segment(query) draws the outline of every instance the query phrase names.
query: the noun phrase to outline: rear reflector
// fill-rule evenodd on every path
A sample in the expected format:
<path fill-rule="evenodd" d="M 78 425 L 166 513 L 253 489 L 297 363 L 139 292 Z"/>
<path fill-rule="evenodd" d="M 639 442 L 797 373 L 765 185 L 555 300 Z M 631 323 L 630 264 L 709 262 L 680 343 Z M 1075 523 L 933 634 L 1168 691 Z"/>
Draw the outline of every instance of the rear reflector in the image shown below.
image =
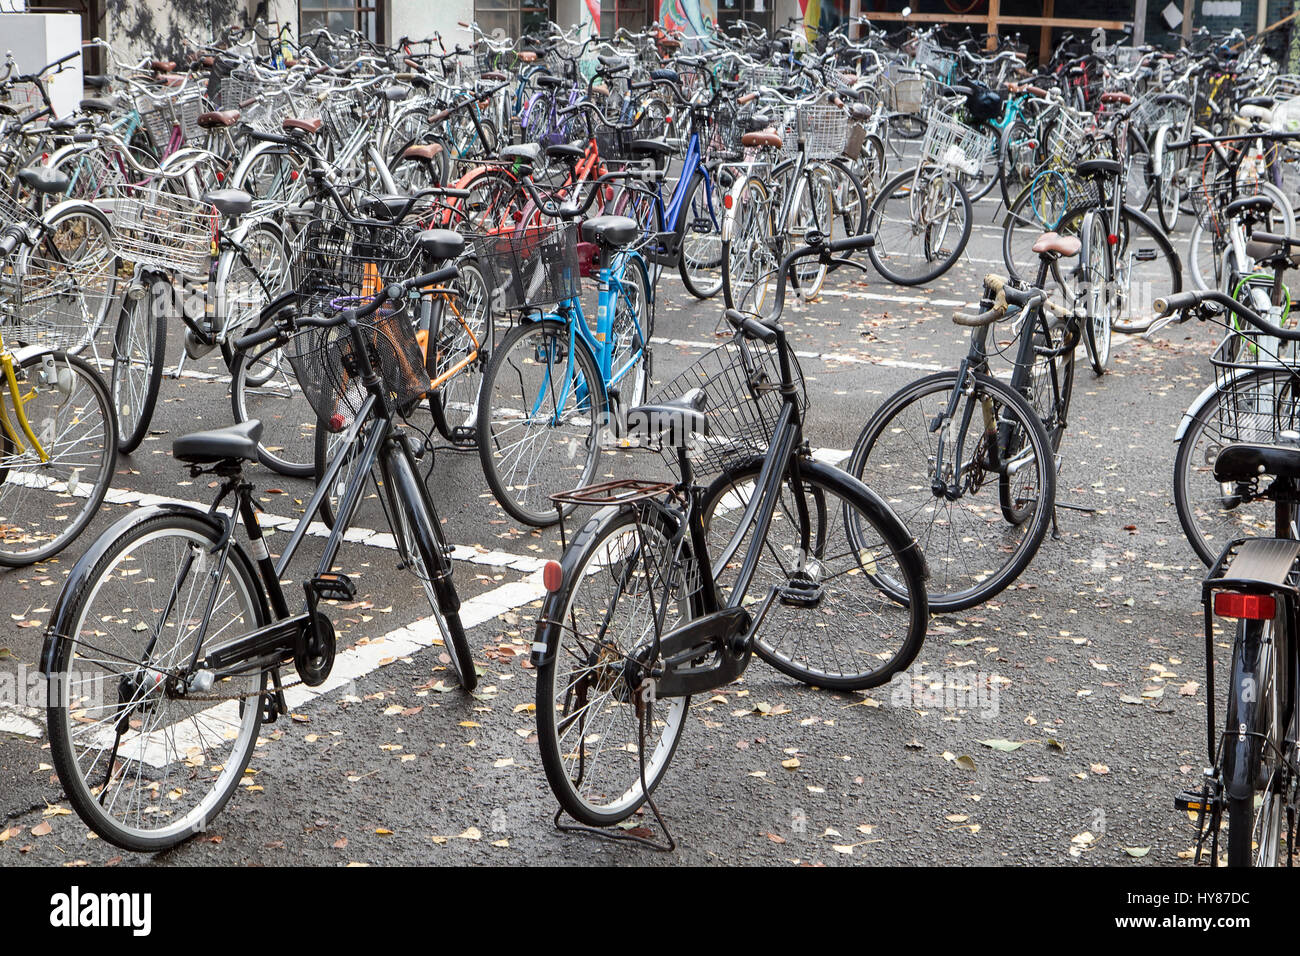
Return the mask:
<path fill-rule="evenodd" d="M 553 593 L 559 591 L 563 582 L 563 573 L 561 565 L 557 562 L 553 560 L 546 562 L 543 571 L 543 582 L 547 591 Z"/>
<path fill-rule="evenodd" d="M 1276 601 L 1273 596 L 1265 595 L 1246 594 L 1237 592 L 1223 591 L 1215 594 L 1213 606 L 1214 614 L 1220 617 L 1257 620 L 1273 619 L 1276 611 Z"/>
<path fill-rule="evenodd" d="M 729 210 L 729 209 L 733 208 L 734 202 L 733 195 L 729 193 L 724 196 L 723 203 L 725 208 Z"/>

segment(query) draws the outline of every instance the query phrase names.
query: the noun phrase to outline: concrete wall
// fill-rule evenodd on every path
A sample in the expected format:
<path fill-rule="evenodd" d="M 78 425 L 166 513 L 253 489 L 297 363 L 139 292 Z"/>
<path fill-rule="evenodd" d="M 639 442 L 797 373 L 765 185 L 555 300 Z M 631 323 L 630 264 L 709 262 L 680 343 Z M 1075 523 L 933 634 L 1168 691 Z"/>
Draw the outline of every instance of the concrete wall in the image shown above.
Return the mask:
<path fill-rule="evenodd" d="M 68 14 L 0 13 L 0 53 L 13 52 L 20 73 L 34 73 L 53 61 L 80 50 L 81 38 L 80 16 Z M 74 111 L 83 95 L 81 62 L 79 58 L 71 61 L 59 72 L 50 76 L 46 85 L 56 116 L 63 117 Z M 41 102 L 36 98 L 31 105 L 38 108 Z"/>

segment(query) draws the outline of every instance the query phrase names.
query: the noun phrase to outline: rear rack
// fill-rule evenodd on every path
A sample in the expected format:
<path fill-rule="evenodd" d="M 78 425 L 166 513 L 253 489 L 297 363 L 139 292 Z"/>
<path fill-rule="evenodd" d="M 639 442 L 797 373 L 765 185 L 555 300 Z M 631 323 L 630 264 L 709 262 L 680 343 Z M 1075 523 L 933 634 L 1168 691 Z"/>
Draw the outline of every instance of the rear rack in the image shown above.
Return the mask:
<path fill-rule="evenodd" d="M 1232 541 L 1223 551 L 1202 584 L 1202 601 L 1208 602 L 1213 591 L 1230 590 L 1252 593 L 1285 591 L 1293 600 L 1300 597 L 1300 574 L 1296 567 L 1296 560 L 1300 555 L 1300 541 L 1274 538 L 1243 538 Z"/>
<path fill-rule="evenodd" d="M 671 482 L 655 482 L 639 479 L 621 479 L 586 486 L 551 495 L 550 499 L 558 505 L 569 504 L 588 506 L 600 506 L 630 503 L 661 496 L 675 489 L 675 484 Z"/>

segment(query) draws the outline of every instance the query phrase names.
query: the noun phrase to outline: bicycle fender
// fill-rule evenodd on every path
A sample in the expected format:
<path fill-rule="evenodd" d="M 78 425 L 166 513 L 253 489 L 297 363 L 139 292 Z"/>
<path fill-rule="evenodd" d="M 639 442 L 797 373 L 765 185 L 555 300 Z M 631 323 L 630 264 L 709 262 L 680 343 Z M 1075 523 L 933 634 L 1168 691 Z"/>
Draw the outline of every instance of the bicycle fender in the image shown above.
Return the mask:
<path fill-rule="evenodd" d="M 56 350 L 50 346 L 38 345 L 27 345 L 11 350 L 11 354 L 14 361 L 15 367 L 20 367 L 33 358 L 39 357 L 44 355 L 53 354 Z"/>
<path fill-rule="evenodd" d="M 68 612 L 73 602 L 64 600 L 65 596 L 73 594 L 89 585 L 89 577 L 98 562 L 124 533 L 144 521 L 161 514 L 185 514 L 205 523 L 218 535 L 225 534 L 225 517 L 211 514 L 197 506 L 175 502 L 166 502 L 136 509 L 120 519 L 98 537 L 74 565 L 65 581 L 45 633 L 40 659 L 40 673 L 48 678 L 53 671 L 55 651 L 61 638 L 72 624 Z M 233 560 L 247 559 L 239 542 L 232 543 Z M 259 590 L 259 600 L 265 602 Z"/>
<path fill-rule="evenodd" d="M 562 602 L 566 589 L 562 585 L 558 590 L 547 592 L 536 623 L 534 641 L 530 650 L 530 663 L 536 669 L 552 661 L 553 645 L 559 630 L 563 628 L 562 617 L 564 610 Z M 604 523 L 614 517 L 620 506 L 611 505 L 596 510 L 569 542 L 559 562 L 562 570 L 562 582 L 570 580 L 576 571 L 576 565 L 585 552 L 586 542 L 597 533 Z"/>

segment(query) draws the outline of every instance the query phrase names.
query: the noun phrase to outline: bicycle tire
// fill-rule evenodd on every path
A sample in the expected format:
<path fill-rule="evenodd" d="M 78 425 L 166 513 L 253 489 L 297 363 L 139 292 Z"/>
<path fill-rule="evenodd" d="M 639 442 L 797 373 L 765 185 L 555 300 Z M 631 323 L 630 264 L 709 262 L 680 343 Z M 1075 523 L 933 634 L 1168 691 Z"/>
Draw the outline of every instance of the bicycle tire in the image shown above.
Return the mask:
<path fill-rule="evenodd" d="M 118 451 L 123 454 L 129 454 L 137 449 L 147 435 L 158 398 L 165 359 L 166 335 L 166 315 L 156 307 L 154 290 L 149 290 L 139 298 L 126 297 L 115 329 L 110 386 L 117 423 Z"/>
<path fill-rule="evenodd" d="M 962 184 L 944 176 L 935 179 L 925 178 L 926 195 L 915 201 L 911 197 L 918 170 L 913 168 L 900 172 L 883 186 L 873 202 L 868 215 L 866 231 L 875 236 L 875 244 L 868 249 L 869 258 L 878 272 L 889 281 L 904 286 L 919 285 L 932 281 L 950 270 L 966 249 L 972 231 L 972 203 Z M 960 230 L 955 237 L 949 237 L 951 213 L 959 209 L 962 219 Z M 917 201 L 937 208 L 914 214 Z M 936 221 L 928 224 L 924 221 L 927 215 L 935 215 Z M 944 196 L 932 195 L 932 190 L 948 191 Z M 909 269 L 905 263 L 910 260 L 914 263 Z"/>
<path fill-rule="evenodd" d="M 1035 481 L 1018 494 L 1037 506 L 1018 520 L 1004 513 L 1012 503 L 1003 488 L 1005 478 L 998 476 L 998 508 L 987 506 L 977 513 L 932 504 L 940 499 L 930 490 L 934 455 L 928 443 L 903 442 L 890 430 L 909 406 L 919 406 L 913 416 L 928 431 L 935 409 L 944 409 L 958 381 L 958 372 L 944 372 L 918 379 L 885 400 L 868 421 L 856 441 L 846 470 L 886 501 L 921 545 L 931 575 L 926 594 L 932 614 L 972 608 L 1000 592 L 1017 578 L 1033 559 L 1048 529 L 1054 504 L 1056 473 L 1050 444 L 1041 419 L 1023 396 L 1000 381 L 976 372 L 969 398 L 980 398 L 979 409 L 983 409 L 985 398 L 996 411 L 999 426 L 1005 421 L 1011 442 L 1026 442 L 1033 457 Z M 948 511 L 944 525 L 951 529 L 954 515 L 969 514 L 985 523 L 968 532 L 947 532 L 963 548 L 968 538 L 975 548 L 973 556 L 937 556 L 932 532 L 942 510 Z M 890 436 L 879 446 L 908 452 L 923 451 L 924 462 L 871 461 L 872 452 L 884 436 Z M 1025 530 L 1018 542 L 997 541 L 990 532 L 998 526 L 995 512 L 1008 527 Z M 964 449 L 969 461 L 979 447 L 980 438 L 968 434 Z M 953 586 L 954 572 L 971 579 L 959 587 Z M 903 504 L 907 493 L 920 500 L 920 504 Z M 932 506 L 935 514 L 922 529 L 927 517 L 923 512 Z M 898 588 L 889 593 L 902 600 L 907 596 Z M 977 494 L 987 483 L 987 475 L 975 490 Z"/>

